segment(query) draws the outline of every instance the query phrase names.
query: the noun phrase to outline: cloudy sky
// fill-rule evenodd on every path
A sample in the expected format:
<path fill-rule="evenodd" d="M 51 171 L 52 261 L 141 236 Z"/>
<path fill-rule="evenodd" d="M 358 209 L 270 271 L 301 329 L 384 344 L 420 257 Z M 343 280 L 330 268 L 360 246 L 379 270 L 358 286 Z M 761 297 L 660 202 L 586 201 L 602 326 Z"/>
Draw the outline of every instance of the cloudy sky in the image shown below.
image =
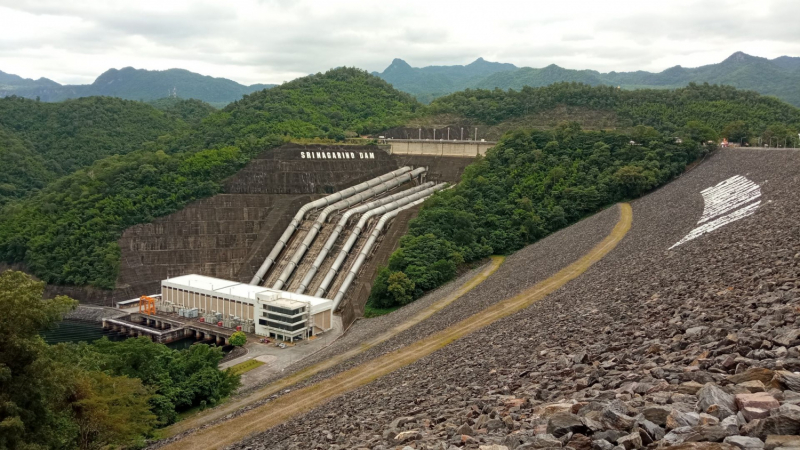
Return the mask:
<path fill-rule="evenodd" d="M 466 64 L 481 56 L 490 61 L 510 62 L 520 66 L 542 67 L 552 63 L 574 69 L 659 71 L 678 64 L 691 67 L 720 61 L 736 51 L 772 58 L 783 55 L 800 56 L 800 0 L 661 0 L 511 1 L 323 0 L 240 0 L 234 1 L 130 0 L 0 0 L 0 70 L 30 78 L 47 77 L 62 83 L 90 83 L 107 68 L 132 67 L 158 70 L 180 67 L 204 74 L 229 78 L 242 83 L 277 83 L 342 65 L 381 71 L 396 57 L 404 59 L 413 66 Z"/>

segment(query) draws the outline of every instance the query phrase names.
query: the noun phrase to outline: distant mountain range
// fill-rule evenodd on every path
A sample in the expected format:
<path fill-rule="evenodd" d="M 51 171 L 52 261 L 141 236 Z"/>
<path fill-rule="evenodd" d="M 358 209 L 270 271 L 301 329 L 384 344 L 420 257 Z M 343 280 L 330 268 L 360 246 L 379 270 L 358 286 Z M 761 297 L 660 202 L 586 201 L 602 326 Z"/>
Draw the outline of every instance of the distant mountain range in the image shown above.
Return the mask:
<path fill-rule="evenodd" d="M 391 83 L 398 89 L 414 95 L 423 102 L 428 102 L 436 97 L 469 88 L 493 89 L 497 88 L 518 90 L 525 86 L 538 87 L 558 82 L 580 82 L 592 85 L 608 85 L 619 86 L 625 89 L 682 87 L 692 82 L 728 85 L 777 97 L 800 107 L 800 58 L 784 56 L 770 60 L 737 52 L 721 62 L 695 68 L 673 67 L 657 73 L 643 71 L 602 73 L 594 70 L 574 70 L 552 65 L 542 68 L 517 67 L 512 64 L 489 62 L 480 57 L 469 65 L 413 67 L 401 59 L 396 59 L 381 73 L 372 73 Z"/>
<path fill-rule="evenodd" d="M 16 96 L 34 99 L 38 97 L 41 101 L 52 102 L 73 98 L 93 96 L 109 96 L 132 100 L 149 101 L 174 95 L 180 98 L 189 98 L 202 100 L 216 106 L 221 106 L 239 99 L 244 95 L 275 86 L 271 84 L 257 84 L 246 86 L 228 79 L 206 76 L 181 69 L 172 69 L 161 71 L 153 71 L 128 67 L 121 69 L 110 69 L 99 76 L 91 85 L 62 85 L 48 78 L 27 79 L 0 71 L 0 97 Z"/>

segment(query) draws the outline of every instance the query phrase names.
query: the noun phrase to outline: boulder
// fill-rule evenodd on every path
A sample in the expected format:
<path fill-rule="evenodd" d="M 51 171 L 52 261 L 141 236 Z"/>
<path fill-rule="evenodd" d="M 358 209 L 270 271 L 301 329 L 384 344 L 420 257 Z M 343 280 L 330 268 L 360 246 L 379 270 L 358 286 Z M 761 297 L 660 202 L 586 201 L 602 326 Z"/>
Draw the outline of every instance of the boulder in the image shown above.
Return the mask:
<path fill-rule="evenodd" d="M 667 418 L 672 410 L 665 406 L 650 406 L 643 409 L 642 412 L 643 416 L 648 420 L 660 426 L 665 426 Z"/>
<path fill-rule="evenodd" d="M 597 439 L 599 440 L 594 440 L 592 443 L 592 448 L 595 450 L 612 450 L 614 447 L 614 445 L 607 441 L 602 439 Z"/>
<path fill-rule="evenodd" d="M 773 413 L 771 416 L 763 419 L 756 419 L 749 423 L 747 430 L 743 429 L 748 435 L 764 439 L 769 435 L 795 435 L 800 434 L 800 418 L 794 415 L 782 413 Z M 751 423 L 754 426 L 750 427 Z"/>
<path fill-rule="evenodd" d="M 788 371 L 778 371 L 777 376 L 780 382 L 784 384 L 789 390 L 796 392 L 800 392 L 800 374 L 796 374 L 792 372 Z"/>
<path fill-rule="evenodd" d="M 406 416 L 402 417 L 400 417 L 393 420 L 390 425 L 390 428 L 395 430 L 398 431 L 402 430 L 402 429 L 406 423 L 413 422 L 415 421 L 414 417 Z"/>
<path fill-rule="evenodd" d="M 754 367 L 746 370 L 741 373 L 726 377 L 728 381 L 733 384 L 738 384 L 749 381 L 758 380 L 766 385 L 772 380 L 775 374 L 771 369 Z"/>
<path fill-rule="evenodd" d="M 588 429 L 577 415 L 569 413 L 563 412 L 554 414 L 549 418 L 547 428 L 547 433 L 559 438 L 569 433 L 575 433 L 588 434 L 589 430 Z"/>
<path fill-rule="evenodd" d="M 748 449 L 752 449 L 756 450 L 764 448 L 764 442 L 757 438 L 744 436 L 729 436 L 724 439 L 724 443 L 733 445 L 743 450 Z"/>
<path fill-rule="evenodd" d="M 766 437 L 765 450 L 773 450 L 777 448 L 800 448 L 800 436 L 794 435 L 769 435 Z"/>
<path fill-rule="evenodd" d="M 680 427 L 672 430 L 663 438 L 662 442 L 669 445 L 679 444 L 685 442 L 695 442 L 706 441 L 719 442 L 729 435 L 726 430 L 720 426 L 716 425 L 713 426 Z"/>
<path fill-rule="evenodd" d="M 738 450 L 738 448 L 730 444 L 711 442 L 687 442 L 685 443 L 669 447 L 672 450 Z"/>
<path fill-rule="evenodd" d="M 456 434 L 461 435 L 473 436 L 475 433 L 471 426 L 466 423 L 464 423 L 456 430 Z"/>
<path fill-rule="evenodd" d="M 688 381 L 690 382 L 685 382 L 675 387 L 676 392 L 685 394 L 694 395 L 704 386 L 696 381 Z"/>
<path fill-rule="evenodd" d="M 628 431 L 635 425 L 636 419 L 626 414 L 616 405 L 612 404 L 603 409 L 602 414 L 602 421 L 610 428 Z"/>
<path fill-rule="evenodd" d="M 538 435 L 527 441 L 524 445 L 529 445 L 529 448 L 545 448 L 562 447 L 561 441 L 554 436 L 549 434 L 541 434 L 543 435 Z"/>
<path fill-rule="evenodd" d="M 638 431 L 622 437 L 618 438 L 618 445 L 623 446 L 627 450 L 633 450 L 638 449 L 642 447 L 642 440 L 640 435 Z"/>
<path fill-rule="evenodd" d="M 419 440 L 421 436 L 418 430 L 410 430 L 406 431 L 396 434 L 392 440 L 396 443 L 402 443 L 407 442 L 413 440 Z"/>
<path fill-rule="evenodd" d="M 780 403 L 770 394 L 763 392 L 748 394 L 736 394 L 735 399 L 736 403 L 742 414 L 748 422 L 757 419 L 765 418 L 770 415 L 770 411 L 780 407 Z"/>
<path fill-rule="evenodd" d="M 548 418 L 554 414 L 558 413 L 567 412 L 571 412 L 573 405 L 572 403 L 549 403 L 551 404 L 541 405 L 541 411 L 540 416 L 543 418 Z"/>
<path fill-rule="evenodd" d="M 592 450 L 592 440 L 588 437 L 579 433 L 572 436 L 569 440 L 566 446 L 576 450 Z"/>
<path fill-rule="evenodd" d="M 739 420 L 737 416 L 729 416 L 721 421 L 719 424 L 721 426 L 727 431 L 729 435 L 734 435 L 739 433 Z"/>
<path fill-rule="evenodd" d="M 616 444 L 619 438 L 626 434 L 617 430 L 607 430 L 595 434 L 592 436 L 596 439 L 605 440 L 613 444 Z"/>
<path fill-rule="evenodd" d="M 752 393 L 764 392 L 766 390 L 763 382 L 759 380 L 753 380 L 737 384 L 736 386 L 747 390 Z"/>
<path fill-rule="evenodd" d="M 686 413 L 673 409 L 668 416 L 665 425 L 667 430 L 683 427 L 689 427 L 698 425 L 699 421 L 699 414 L 695 413 Z"/>
<path fill-rule="evenodd" d="M 658 441 L 662 439 L 666 433 L 665 430 L 656 424 L 648 420 L 644 419 L 640 419 L 638 422 L 638 426 L 640 430 L 646 433 L 650 441 Z M 645 440 L 643 437 L 643 441 Z"/>
<path fill-rule="evenodd" d="M 729 394 L 713 383 L 706 383 L 697 393 L 699 409 L 704 412 L 708 410 L 713 404 L 719 407 L 712 410 L 718 419 L 723 419 L 731 415 L 735 414 L 737 410 L 735 398 L 733 395 Z"/>

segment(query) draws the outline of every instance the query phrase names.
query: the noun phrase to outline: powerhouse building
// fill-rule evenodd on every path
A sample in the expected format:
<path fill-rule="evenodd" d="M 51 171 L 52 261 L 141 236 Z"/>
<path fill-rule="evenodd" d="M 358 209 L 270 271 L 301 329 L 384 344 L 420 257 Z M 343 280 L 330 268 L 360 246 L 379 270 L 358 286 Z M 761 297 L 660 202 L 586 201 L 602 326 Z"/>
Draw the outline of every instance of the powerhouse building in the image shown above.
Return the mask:
<path fill-rule="evenodd" d="M 245 323 L 252 321 L 255 334 L 286 340 L 304 339 L 329 330 L 332 326 L 332 300 L 326 299 L 200 275 L 192 274 L 163 280 L 161 284 L 161 301 L 166 305 L 190 310 L 195 309 L 203 316 L 211 314 Z"/>

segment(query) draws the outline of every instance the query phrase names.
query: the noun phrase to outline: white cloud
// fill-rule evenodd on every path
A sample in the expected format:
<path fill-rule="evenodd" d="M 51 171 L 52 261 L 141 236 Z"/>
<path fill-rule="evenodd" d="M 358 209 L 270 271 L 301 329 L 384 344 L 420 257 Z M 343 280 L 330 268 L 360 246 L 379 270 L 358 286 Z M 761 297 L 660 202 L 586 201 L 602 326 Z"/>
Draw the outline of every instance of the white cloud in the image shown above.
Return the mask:
<path fill-rule="evenodd" d="M 89 83 L 107 68 L 130 66 L 149 69 L 183 68 L 209 75 L 230 78 L 243 83 L 278 82 L 344 65 L 381 71 L 397 56 L 415 66 L 468 63 L 478 57 L 540 68 L 553 63 L 569 68 L 606 71 L 645 70 L 659 71 L 678 64 L 689 67 L 718 62 L 737 50 L 770 58 L 785 54 L 800 55 L 800 28 L 792 25 L 793 18 L 800 17 L 800 3 L 795 0 L 670 0 L 659 2 L 624 0 L 551 2 L 498 0 L 488 3 L 410 0 L 401 2 L 357 0 L 241 0 L 233 2 L 174 0 L 104 1 L 0 0 L 0 70 L 34 78 L 44 76 L 63 83 Z"/>

